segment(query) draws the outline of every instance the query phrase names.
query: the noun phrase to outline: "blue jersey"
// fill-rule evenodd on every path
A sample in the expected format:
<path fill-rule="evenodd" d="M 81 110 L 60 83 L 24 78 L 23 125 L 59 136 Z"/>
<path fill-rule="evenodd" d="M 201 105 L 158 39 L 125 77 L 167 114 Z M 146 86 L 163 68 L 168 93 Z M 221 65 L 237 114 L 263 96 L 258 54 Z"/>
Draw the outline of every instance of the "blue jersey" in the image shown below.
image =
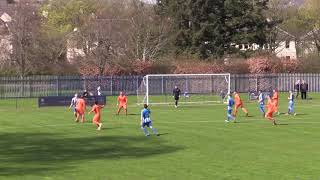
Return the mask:
<path fill-rule="evenodd" d="M 259 103 L 260 105 L 264 105 L 265 104 L 265 100 L 264 95 L 265 94 L 261 93 L 259 95 Z"/>
<path fill-rule="evenodd" d="M 149 109 L 145 108 L 141 111 L 141 121 L 142 119 L 143 123 L 146 123 L 151 122 L 150 115 L 151 111 Z"/>
<path fill-rule="evenodd" d="M 232 97 L 229 97 L 228 99 L 227 106 L 228 110 L 232 110 L 232 108 L 235 103 Z"/>

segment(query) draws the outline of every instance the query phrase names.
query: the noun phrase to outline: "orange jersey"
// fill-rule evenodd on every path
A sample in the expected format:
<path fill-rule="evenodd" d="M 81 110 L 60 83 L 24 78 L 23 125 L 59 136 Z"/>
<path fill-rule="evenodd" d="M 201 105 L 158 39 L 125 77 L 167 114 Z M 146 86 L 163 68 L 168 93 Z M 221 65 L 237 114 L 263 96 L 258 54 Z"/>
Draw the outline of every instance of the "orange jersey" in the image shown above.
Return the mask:
<path fill-rule="evenodd" d="M 275 112 L 276 106 L 276 101 L 269 99 L 267 104 L 268 112 Z"/>
<path fill-rule="evenodd" d="M 278 92 L 275 92 L 273 95 L 272 100 L 278 101 L 279 100 L 279 96 Z"/>
<path fill-rule="evenodd" d="M 127 98 L 124 94 L 124 96 L 118 96 L 118 101 L 120 106 L 126 105 L 127 103 Z"/>
<path fill-rule="evenodd" d="M 100 123 L 101 119 L 100 121 L 100 116 L 101 110 L 103 107 L 104 106 L 94 105 L 92 108 L 91 112 L 94 112 L 95 114 L 93 118 L 93 123 L 96 124 Z"/>
<path fill-rule="evenodd" d="M 237 105 L 241 105 L 242 103 L 242 101 L 239 94 L 235 94 L 234 97 L 236 106 Z"/>
<path fill-rule="evenodd" d="M 83 98 L 82 100 L 81 98 L 77 100 L 77 106 L 76 104 L 77 109 L 84 109 L 86 105 L 85 106 L 85 102 Z"/>
<path fill-rule="evenodd" d="M 98 105 L 94 105 L 92 108 L 91 112 L 93 112 L 97 115 L 100 115 L 102 107 Z"/>

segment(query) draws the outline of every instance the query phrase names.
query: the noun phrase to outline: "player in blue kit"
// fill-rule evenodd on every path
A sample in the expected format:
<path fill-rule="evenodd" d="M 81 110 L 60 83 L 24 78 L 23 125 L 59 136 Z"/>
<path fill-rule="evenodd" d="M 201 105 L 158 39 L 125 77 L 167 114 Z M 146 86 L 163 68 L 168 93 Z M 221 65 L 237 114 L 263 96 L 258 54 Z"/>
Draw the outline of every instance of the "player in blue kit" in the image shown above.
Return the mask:
<path fill-rule="evenodd" d="M 263 116 L 264 118 L 265 116 L 265 98 L 264 94 L 260 91 L 259 92 L 258 101 L 259 105 L 259 109 Z"/>
<path fill-rule="evenodd" d="M 288 98 L 289 102 L 288 109 L 288 113 L 285 115 L 292 115 L 296 116 L 296 113 L 294 111 L 294 95 L 292 91 L 289 91 L 289 97 Z"/>
<path fill-rule="evenodd" d="M 146 136 L 150 136 L 150 135 L 146 127 L 146 126 L 150 128 L 152 131 L 154 135 L 159 136 L 159 135 L 156 130 L 156 129 L 152 127 L 152 122 L 150 118 L 150 113 L 152 112 L 148 109 L 148 105 L 146 104 L 144 104 L 144 108 L 141 112 L 141 128 L 143 131 L 145 135 Z"/>
<path fill-rule="evenodd" d="M 233 107 L 235 103 L 235 102 L 230 94 L 228 94 L 227 107 L 227 120 L 225 120 L 225 122 L 229 122 L 234 120 L 235 123 L 235 117 L 232 115 Z"/>

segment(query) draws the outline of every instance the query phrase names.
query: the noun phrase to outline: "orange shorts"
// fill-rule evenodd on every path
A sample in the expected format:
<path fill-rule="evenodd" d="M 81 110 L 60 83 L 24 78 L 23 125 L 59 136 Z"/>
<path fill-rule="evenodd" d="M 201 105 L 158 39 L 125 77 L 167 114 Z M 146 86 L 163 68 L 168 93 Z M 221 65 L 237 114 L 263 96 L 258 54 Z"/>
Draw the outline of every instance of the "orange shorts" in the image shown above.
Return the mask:
<path fill-rule="evenodd" d="M 127 104 L 121 104 L 120 103 L 119 108 L 122 108 L 127 109 Z"/>
<path fill-rule="evenodd" d="M 79 115 L 84 115 L 85 111 L 84 113 L 84 109 L 80 108 L 76 108 L 77 113 L 81 114 Z"/>
<path fill-rule="evenodd" d="M 273 118 L 273 112 L 271 111 L 267 111 L 266 115 L 264 116 L 269 119 Z"/>
<path fill-rule="evenodd" d="M 93 123 L 96 124 L 100 123 L 101 120 L 100 115 L 95 115 L 93 118 Z"/>
<path fill-rule="evenodd" d="M 243 103 L 239 104 L 236 104 L 235 107 L 236 109 L 241 108 L 243 108 Z"/>

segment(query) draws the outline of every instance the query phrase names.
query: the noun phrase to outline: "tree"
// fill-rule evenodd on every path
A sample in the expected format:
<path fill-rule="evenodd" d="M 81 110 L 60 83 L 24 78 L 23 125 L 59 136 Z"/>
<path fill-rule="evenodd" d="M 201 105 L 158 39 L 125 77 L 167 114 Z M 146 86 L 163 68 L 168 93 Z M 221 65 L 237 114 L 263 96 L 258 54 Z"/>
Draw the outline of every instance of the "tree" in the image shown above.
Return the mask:
<path fill-rule="evenodd" d="M 309 33 L 311 34 L 307 35 L 312 38 L 312 40 L 315 44 L 316 48 L 318 52 L 318 55 L 320 55 L 320 19 L 319 15 L 320 7 L 320 1 L 316 0 L 306 0 L 303 6 L 299 12 L 305 23 L 306 27 L 310 29 Z"/>
<path fill-rule="evenodd" d="M 268 9 L 268 0 L 246 0 L 242 1 L 234 0 L 192 0 L 179 2 L 171 0 L 160 0 L 158 4 L 161 13 L 172 19 L 174 36 L 174 44 L 179 51 L 177 53 L 188 52 L 194 54 L 198 54 L 201 58 L 205 59 L 209 57 L 221 57 L 225 54 L 234 53 L 234 49 L 232 45 L 237 44 L 250 43 L 248 44 L 256 43 L 262 46 L 262 45 L 267 43 L 267 29 L 270 25 L 267 20 L 265 11 Z"/>
<path fill-rule="evenodd" d="M 153 6 L 144 3 L 138 0 L 132 0 L 130 3 L 130 9 L 128 17 L 133 17 L 130 20 L 131 25 L 129 34 L 131 46 L 130 47 L 130 52 L 129 56 L 135 59 L 139 59 L 144 61 L 149 60 L 153 60 L 157 58 L 162 55 L 165 48 L 169 45 L 168 36 L 171 25 L 168 20 L 168 19 L 163 16 L 157 15 Z"/>
<path fill-rule="evenodd" d="M 15 12 L 13 21 L 9 25 L 10 32 L 11 36 L 11 42 L 13 47 L 13 51 L 11 59 L 14 65 L 17 69 L 18 74 L 21 76 L 25 76 L 36 69 L 37 59 L 35 58 L 37 53 L 35 49 L 36 39 L 39 32 L 40 26 L 40 19 L 37 12 L 37 8 L 26 0 L 20 0 L 16 5 L 14 11 Z"/>

